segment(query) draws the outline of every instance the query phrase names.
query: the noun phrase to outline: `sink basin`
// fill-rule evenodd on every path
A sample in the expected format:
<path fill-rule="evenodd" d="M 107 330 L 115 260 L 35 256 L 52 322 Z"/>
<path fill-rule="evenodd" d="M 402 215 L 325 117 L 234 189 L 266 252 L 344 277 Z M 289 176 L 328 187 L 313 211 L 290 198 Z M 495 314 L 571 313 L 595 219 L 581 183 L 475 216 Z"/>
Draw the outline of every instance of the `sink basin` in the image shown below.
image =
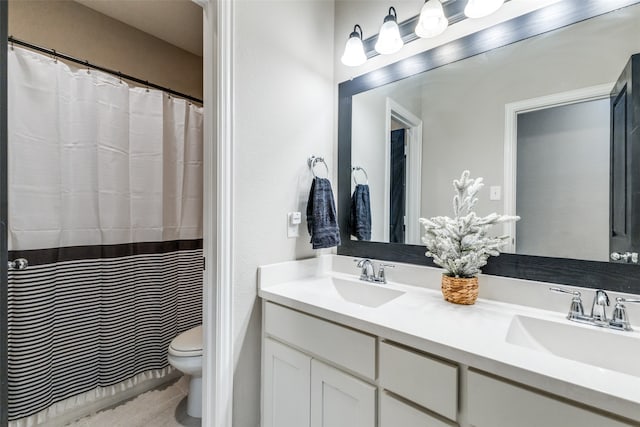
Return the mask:
<path fill-rule="evenodd" d="M 634 359 L 640 354 L 640 335 L 636 332 L 616 332 L 589 326 L 575 325 L 516 315 L 512 320 L 506 338 L 507 342 L 513 344 L 602 368 L 640 377 L 640 364 L 634 363 Z"/>
<path fill-rule="evenodd" d="M 403 295 L 405 292 L 385 287 L 387 285 L 353 281 L 332 277 L 330 280 L 333 287 L 339 296 L 346 301 L 360 305 L 375 308 L 391 301 Z"/>

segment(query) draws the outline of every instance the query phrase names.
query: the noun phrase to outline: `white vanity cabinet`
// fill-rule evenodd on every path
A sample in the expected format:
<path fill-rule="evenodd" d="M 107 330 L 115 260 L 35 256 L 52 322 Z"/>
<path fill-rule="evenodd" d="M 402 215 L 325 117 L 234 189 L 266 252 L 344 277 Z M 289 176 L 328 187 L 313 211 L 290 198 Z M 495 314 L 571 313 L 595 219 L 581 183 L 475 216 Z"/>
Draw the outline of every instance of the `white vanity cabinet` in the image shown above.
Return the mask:
<path fill-rule="evenodd" d="M 263 306 L 262 427 L 562 427 L 569 426 L 592 427 L 636 427 L 640 424 L 620 419 L 613 415 L 481 371 L 395 342 L 266 301 Z"/>
<path fill-rule="evenodd" d="M 376 427 L 376 386 L 366 380 L 374 381 L 375 373 L 376 339 L 368 335 L 270 303 L 264 303 L 264 317 L 262 408 L 262 427 Z M 358 378 L 345 370 L 364 378 Z"/>

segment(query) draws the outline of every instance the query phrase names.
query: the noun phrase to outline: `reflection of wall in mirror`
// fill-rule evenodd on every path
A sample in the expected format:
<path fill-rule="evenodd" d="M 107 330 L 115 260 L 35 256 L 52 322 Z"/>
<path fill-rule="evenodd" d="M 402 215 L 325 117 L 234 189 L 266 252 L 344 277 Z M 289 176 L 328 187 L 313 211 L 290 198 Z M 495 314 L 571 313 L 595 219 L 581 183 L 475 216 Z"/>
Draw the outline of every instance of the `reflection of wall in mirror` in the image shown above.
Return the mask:
<path fill-rule="evenodd" d="M 520 254 L 607 261 L 609 244 L 609 121 L 609 98 L 579 103 L 520 114 L 518 118 L 517 159 L 517 213 L 522 219 L 516 223 L 516 253 Z"/>
<path fill-rule="evenodd" d="M 371 201 L 372 223 L 371 241 L 385 241 L 385 234 L 385 226 L 384 215 L 386 194 L 385 193 L 385 147 L 389 142 L 390 135 L 386 135 L 386 106 L 387 94 L 383 91 L 371 91 L 353 96 L 352 123 L 352 166 L 364 167 L 368 174 Z M 415 98 L 402 93 L 394 93 L 393 100 L 413 113 L 417 116 L 421 116 L 420 111 L 420 104 L 416 102 Z M 352 178 L 351 185 L 353 190 L 355 185 Z"/>
<path fill-rule="evenodd" d="M 477 210 L 479 214 L 504 211 L 503 201 L 489 201 L 488 187 L 495 185 L 504 187 L 503 173 L 505 104 L 615 81 L 631 54 L 640 51 L 640 6 L 632 6 L 624 9 L 455 63 L 426 73 L 421 81 L 423 103 L 422 108 L 424 125 L 422 207 L 422 216 L 448 215 L 451 211 L 451 182 L 464 169 L 469 169 L 473 176 L 483 176 L 487 186 L 481 192 Z"/>

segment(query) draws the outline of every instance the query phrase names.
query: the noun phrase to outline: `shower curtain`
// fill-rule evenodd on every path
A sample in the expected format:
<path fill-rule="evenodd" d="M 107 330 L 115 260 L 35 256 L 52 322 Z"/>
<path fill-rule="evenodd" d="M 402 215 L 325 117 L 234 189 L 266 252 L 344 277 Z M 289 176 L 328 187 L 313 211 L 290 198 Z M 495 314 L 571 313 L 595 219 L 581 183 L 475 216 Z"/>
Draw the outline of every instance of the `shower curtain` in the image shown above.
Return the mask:
<path fill-rule="evenodd" d="M 167 346 L 178 333 L 201 323 L 202 299 L 202 109 L 180 99 L 169 97 L 159 91 L 129 86 L 115 77 L 93 70 L 74 68 L 54 59 L 16 47 L 8 53 L 9 112 L 9 259 L 26 257 L 31 265 L 24 271 L 10 271 L 8 285 L 9 350 L 8 354 L 9 418 L 14 426 L 36 424 L 71 408 L 131 387 L 144 379 L 166 375 L 171 369 L 167 362 Z"/>

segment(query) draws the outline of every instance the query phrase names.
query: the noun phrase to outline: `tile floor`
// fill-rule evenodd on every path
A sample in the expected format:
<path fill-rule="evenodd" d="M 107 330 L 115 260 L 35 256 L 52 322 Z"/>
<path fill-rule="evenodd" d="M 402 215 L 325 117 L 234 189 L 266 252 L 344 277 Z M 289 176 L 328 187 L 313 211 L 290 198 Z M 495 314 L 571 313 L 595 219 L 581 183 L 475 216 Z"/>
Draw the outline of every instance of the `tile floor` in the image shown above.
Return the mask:
<path fill-rule="evenodd" d="M 119 405 L 99 412 L 68 425 L 68 427 L 201 427 L 201 420 L 190 417 L 186 414 L 186 399 L 188 388 L 187 377 L 182 377 L 174 382 L 160 388 L 151 390 L 140 395 Z"/>

